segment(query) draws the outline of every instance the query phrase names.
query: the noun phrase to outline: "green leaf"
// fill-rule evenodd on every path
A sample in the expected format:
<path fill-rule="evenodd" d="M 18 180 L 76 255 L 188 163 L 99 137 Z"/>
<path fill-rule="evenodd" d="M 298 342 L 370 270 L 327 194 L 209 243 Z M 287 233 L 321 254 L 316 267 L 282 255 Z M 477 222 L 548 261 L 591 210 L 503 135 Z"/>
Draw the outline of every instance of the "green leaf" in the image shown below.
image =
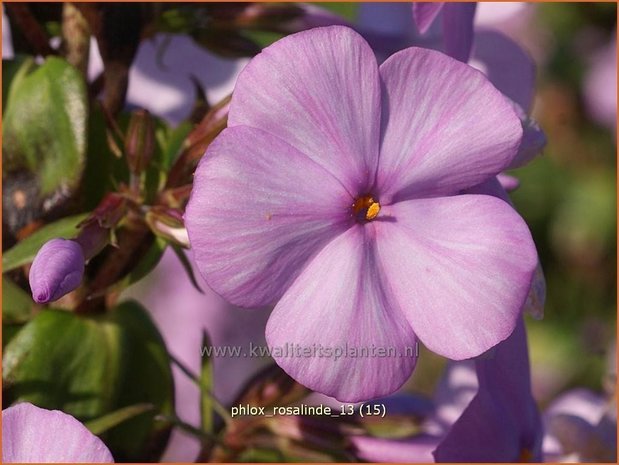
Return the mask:
<path fill-rule="evenodd" d="M 78 215 L 67 217 L 45 226 L 26 238 L 4 253 L 2 257 L 2 264 L 3 272 L 7 272 L 26 264 L 31 263 L 38 251 L 44 243 L 53 238 L 73 238 L 78 234 L 77 226 L 89 215 L 85 214 Z"/>
<path fill-rule="evenodd" d="M 3 358 L 3 382 L 8 388 L 6 397 L 12 401 L 27 401 L 46 409 L 60 409 L 84 421 L 96 418 L 114 409 L 115 387 L 118 383 L 122 359 L 118 347 L 120 338 L 119 327 L 99 318 L 78 316 L 70 312 L 57 310 L 45 310 L 40 313 L 17 334 L 6 347 Z"/>
<path fill-rule="evenodd" d="M 170 432 L 169 425 L 154 421 L 157 414 L 174 415 L 174 388 L 169 357 L 161 336 L 143 308 L 134 302 L 124 302 L 105 315 L 81 315 L 59 310 L 46 310 L 41 312 L 18 332 L 5 348 L 3 359 L 3 377 L 6 402 L 27 401 L 45 408 L 62 410 L 85 422 L 102 420 L 96 427 L 107 427 L 102 437 L 118 461 L 157 461 L 165 446 Z M 124 410 L 126 417 L 119 421 L 119 410 L 140 404 L 149 404 L 154 408 L 131 416 Z M 115 412 L 117 416 L 101 419 Z M 114 426 L 110 418 L 118 420 Z"/>
<path fill-rule="evenodd" d="M 136 283 L 148 274 L 157 266 L 168 244 L 166 240 L 157 236 L 148 252 L 142 258 L 135 268 L 127 275 L 128 285 Z"/>
<path fill-rule="evenodd" d="M 107 127 L 105 118 L 99 105 L 94 105 L 91 110 L 88 123 L 88 154 L 86 161 L 80 193 L 83 193 L 84 207 L 91 210 L 97 206 L 107 192 L 115 190 L 121 182 L 128 182 L 129 177 L 127 164 L 125 158 L 119 158 L 113 154 L 108 143 Z M 122 130 L 124 130 L 123 124 L 127 123 L 128 117 L 122 112 L 118 119 Z"/>
<path fill-rule="evenodd" d="M 160 119 L 155 119 L 156 129 L 155 131 L 156 143 L 152 161 L 143 174 L 143 188 L 146 201 L 151 203 L 155 201 L 160 190 L 164 187 L 168 172 L 173 162 L 177 157 L 180 152 L 184 142 L 193 125 L 188 122 L 183 122 L 178 127 L 173 128 L 164 121 Z"/>
<path fill-rule="evenodd" d="M 170 168 L 180 152 L 187 136 L 194 126 L 189 122 L 186 121 L 173 128 L 169 126 L 164 126 L 158 129 L 156 136 L 161 149 L 161 156 L 160 163 L 162 169 L 167 170 Z"/>
<path fill-rule="evenodd" d="M 39 68 L 16 82 L 15 78 L 11 87 L 3 118 L 3 167 L 6 173 L 23 170 L 37 174 L 41 195 L 48 196 L 59 190 L 69 190 L 77 186 L 83 169 L 86 149 L 86 132 L 88 107 L 85 82 L 78 71 L 61 58 L 49 57 Z"/>
<path fill-rule="evenodd" d="M 2 61 L 2 93 L 3 97 L 2 104 L 2 109 L 3 115 L 7 103 L 11 98 L 10 90 L 13 89 L 18 88 L 21 80 L 36 66 L 33 58 L 26 55 L 17 55 L 14 59 Z"/>
<path fill-rule="evenodd" d="M 85 425 L 94 435 L 100 435 L 110 429 L 122 423 L 143 413 L 153 410 L 154 406 L 151 404 L 138 404 L 131 406 L 125 407 L 99 418 L 88 422 Z"/>
<path fill-rule="evenodd" d="M 163 452 L 170 433 L 170 426 L 155 421 L 155 414 L 174 415 L 174 387 L 170 358 L 162 338 L 147 312 L 136 301 L 127 301 L 122 303 L 110 313 L 111 319 L 125 331 L 119 350 L 123 361 L 123 370 L 118 387 L 116 407 L 128 406 L 140 403 L 152 403 L 156 409 L 127 421 L 108 431 L 106 443 L 114 452 L 115 458 L 119 461 L 156 461 Z"/>
<path fill-rule="evenodd" d="M 22 328 L 24 324 L 3 323 L 2 328 L 2 350 L 4 351 L 9 342 L 15 337 Z"/>
<path fill-rule="evenodd" d="M 213 360 L 208 356 L 204 356 L 202 362 L 199 380 L 200 392 L 201 428 L 205 433 L 212 434 L 214 430 L 213 399 Z M 210 346 L 210 339 L 206 331 L 203 331 L 202 338 L 202 343 L 201 347 L 206 347 Z"/>
<path fill-rule="evenodd" d="M 30 320 L 33 315 L 33 310 L 37 307 L 30 295 L 14 283 L 3 275 L 2 280 L 2 320 L 3 324 L 15 324 L 24 323 Z"/>

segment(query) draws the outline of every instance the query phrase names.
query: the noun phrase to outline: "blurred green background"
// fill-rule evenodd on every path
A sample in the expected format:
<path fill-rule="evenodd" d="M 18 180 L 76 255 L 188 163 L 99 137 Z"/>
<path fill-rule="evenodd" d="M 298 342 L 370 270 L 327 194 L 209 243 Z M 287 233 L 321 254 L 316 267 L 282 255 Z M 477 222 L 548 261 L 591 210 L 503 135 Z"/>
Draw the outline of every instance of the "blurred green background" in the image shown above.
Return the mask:
<path fill-rule="evenodd" d="M 612 37 L 616 28 L 616 4 L 598 3 L 594 4 L 542 4 L 538 6 L 534 26 L 552 35 L 545 63 L 538 65 L 538 85 L 534 116 L 540 123 L 548 136 L 548 144 L 543 156 L 514 173 L 521 181 L 521 186 L 512 195 L 514 202 L 530 226 L 538 248 L 547 283 L 547 297 L 544 320 L 539 321 L 528 320 L 535 385 L 542 402 L 556 391 L 579 385 L 601 390 L 606 368 L 606 358 L 616 334 L 616 243 L 616 141 L 614 132 L 593 120 L 588 114 L 585 82 L 595 63 L 589 61 L 590 57 Z M 611 89 L 599 89 L 609 100 L 617 98 Z"/>

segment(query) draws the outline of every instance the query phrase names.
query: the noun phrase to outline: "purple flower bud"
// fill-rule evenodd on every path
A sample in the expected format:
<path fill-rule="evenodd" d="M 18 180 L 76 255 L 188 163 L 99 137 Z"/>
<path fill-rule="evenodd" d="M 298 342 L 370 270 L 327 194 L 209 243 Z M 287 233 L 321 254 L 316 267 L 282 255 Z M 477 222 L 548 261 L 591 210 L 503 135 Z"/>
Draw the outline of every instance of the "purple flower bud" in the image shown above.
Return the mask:
<path fill-rule="evenodd" d="M 57 238 L 49 241 L 43 245 L 35 257 L 30 270 L 29 279 L 34 301 L 38 303 L 47 303 L 58 299 L 77 288 L 83 277 L 85 260 L 83 252 L 79 244 L 75 241 Z"/>

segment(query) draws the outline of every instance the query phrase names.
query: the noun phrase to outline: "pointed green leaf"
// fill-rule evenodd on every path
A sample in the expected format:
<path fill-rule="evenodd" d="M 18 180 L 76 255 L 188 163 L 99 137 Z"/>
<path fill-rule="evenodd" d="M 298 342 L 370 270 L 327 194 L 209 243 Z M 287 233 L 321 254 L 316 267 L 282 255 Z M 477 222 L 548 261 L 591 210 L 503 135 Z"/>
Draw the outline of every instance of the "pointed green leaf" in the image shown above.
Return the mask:
<path fill-rule="evenodd" d="M 15 324 L 24 323 L 31 319 L 33 315 L 33 310 L 37 307 L 29 294 L 22 289 L 9 279 L 4 276 L 2 278 L 2 319 L 3 323 L 8 323 Z"/>
<path fill-rule="evenodd" d="M 88 108 L 85 82 L 78 71 L 61 58 L 49 57 L 40 67 L 26 76 L 14 82 L 10 89 L 3 119 L 3 167 L 6 173 L 21 170 L 26 170 L 37 175 L 41 194 L 48 196 L 60 189 L 68 189 L 77 185 L 83 169 L 86 146 L 86 127 Z"/>
<path fill-rule="evenodd" d="M 100 435 L 110 429 L 126 421 L 143 413 L 153 410 L 154 406 L 151 404 L 138 404 L 119 409 L 109 414 L 103 416 L 94 420 L 89 421 L 85 425 L 93 434 Z"/>
<path fill-rule="evenodd" d="M 35 63 L 33 57 L 25 55 L 16 55 L 12 60 L 2 60 L 2 93 L 3 97 L 2 102 L 2 109 L 3 115 L 7 103 L 11 98 L 11 89 L 19 88 L 20 81 L 34 69 Z"/>
<path fill-rule="evenodd" d="M 3 355 L 3 390 L 7 404 L 19 401 L 27 401 L 45 408 L 62 410 L 85 422 L 97 420 L 121 409 L 142 404 L 153 405 L 152 409 L 123 419 L 114 425 L 107 419 L 104 425 L 107 429 L 102 437 L 118 461 L 157 461 L 165 447 L 171 426 L 154 421 L 157 414 L 174 415 L 174 388 L 169 356 L 162 338 L 145 310 L 137 302 L 127 301 L 103 315 L 81 315 L 61 310 L 44 310 L 23 327 L 7 345 Z"/>
<path fill-rule="evenodd" d="M 213 394 L 213 362 L 210 356 L 204 356 L 202 360 L 199 380 L 200 390 L 201 425 L 201 428 L 205 433 L 212 434 L 214 430 Z M 202 343 L 201 347 L 205 347 L 210 346 L 210 339 L 206 331 L 203 331 L 202 338 Z"/>

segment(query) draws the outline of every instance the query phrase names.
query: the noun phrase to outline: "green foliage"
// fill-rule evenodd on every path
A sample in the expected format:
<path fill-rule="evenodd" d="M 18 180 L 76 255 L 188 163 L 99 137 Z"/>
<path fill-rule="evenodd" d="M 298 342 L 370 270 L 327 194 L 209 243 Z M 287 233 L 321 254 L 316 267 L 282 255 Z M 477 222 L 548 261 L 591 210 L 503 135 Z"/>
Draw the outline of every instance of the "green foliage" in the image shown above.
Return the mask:
<path fill-rule="evenodd" d="M 3 359 L 3 377 L 6 398 L 11 402 L 27 401 L 48 409 L 60 409 L 85 422 L 96 420 L 119 409 L 146 403 L 155 407 L 125 417 L 114 425 L 108 420 L 104 438 L 117 460 L 141 461 L 154 460 L 162 453 L 169 431 L 168 425 L 156 422 L 154 418 L 157 413 L 171 415 L 174 411 L 174 392 L 169 356 L 162 339 L 145 310 L 134 302 L 124 302 L 106 315 L 84 316 L 60 310 L 46 310 L 40 313 L 21 330 L 7 345 Z"/>
<path fill-rule="evenodd" d="M 2 102 L 2 112 L 4 116 L 5 105 L 11 98 L 10 90 L 13 89 L 13 93 L 20 85 L 20 81 L 32 71 L 36 66 L 33 58 L 26 55 L 18 55 L 10 60 L 3 60 L 2 69 L 2 93 L 3 97 Z"/>
<path fill-rule="evenodd" d="M 94 435 L 99 435 L 120 424 L 128 420 L 153 409 L 153 405 L 149 404 L 138 404 L 119 409 L 111 413 L 94 420 L 89 421 L 85 425 Z"/>
<path fill-rule="evenodd" d="M 130 272 L 118 283 L 114 286 L 117 290 L 121 290 L 137 282 L 149 274 L 156 266 L 159 262 L 168 244 L 167 241 L 160 237 L 156 237 L 152 245 L 146 253 Z"/>
<path fill-rule="evenodd" d="M 3 358 L 3 380 L 8 390 L 8 397 L 13 401 L 28 401 L 47 409 L 60 409 L 84 420 L 95 418 L 112 409 L 116 394 L 114 388 L 120 374 L 121 358 L 118 350 L 119 328 L 107 321 L 91 317 L 82 317 L 61 310 L 47 310 L 42 312 L 23 328 L 7 346 Z"/>
<path fill-rule="evenodd" d="M 213 397 L 213 391 L 214 387 L 213 378 L 213 360 L 209 357 L 203 357 L 199 379 L 200 395 L 201 425 L 201 430 L 210 435 L 214 432 Z M 203 331 L 201 348 L 210 346 L 210 340 L 207 333 Z"/>
<path fill-rule="evenodd" d="M 84 208 L 91 209 L 95 208 L 106 192 L 116 189 L 121 181 L 128 182 L 128 168 L 125 160 L 116 156 L 111 150 L 108 143 L 108 135 L 104 115 L 99 105 L 94 105 L 91 110 L 88 127 L 88 151 L 84 173 L 83 193 L 84 203 Z"/>
<path fill-rule="evenodd" d="M 23 290 L 4 276 L 2 278 L 2 323 L 21 324 L 29 321 L 32 316 L 35 305 L 31 297 Z"/>
<path fill-rule="evenodd" d="M 162 338 L 146 311 L 136 301 L 128 301 L 121 304 L 109 314 L 110 319 L 122 330 L 118 348 L 119 355 L 123 363 L 121 377 L 116 385 L 117 393 L 116 407 L 130 406 L 139 403 L 149 403 L 155 406 L 156 410 L 145 413 L 125 422 L 110 430 L 106 437 L 106 443 L 114 452 L 118 460 L 139 461 L 156 459 L 164 450 L 170 430 L 168 424 L 155 421 L 155 414 L 174 415 L 174 390 L 170 358 Z"/>
<path fill-rule="evenodd" d="M 85 84 L 80 73 L 62 59 L 50 56 L 41 66 L 26 76 L 18 75 L 19 79 L 14 79 L 9 90 L 3 121 L 3 167 L 7 172 L 25 170 L 36 173 L 42 194 L 47 196 L 59 189 L 72 189 L 79 183 L 83 169 L 86 149 L 87 97 Z M 27 60 L 19 70 L 30 69 Z"/>
<path fill-rule="evenodd" d="M 316 5 L 320 7 L 331 11 L 335 13 L 352 22 L 356 21 L 359 5 L 359 3 L 355 2 L 335 2 L 329 3 L 315 2 Z"/>
<path fill-rule="evenodd" d="M 156 132 L 157 141 L 160 148 L 160 156 L 158 160 L 159 168 L 165 171 L 169 170 L 182 149 L 186 138 L 193 126 L 190 122 L 186 121 L 173 128 L 161 122 L 160 125 Z"/>

